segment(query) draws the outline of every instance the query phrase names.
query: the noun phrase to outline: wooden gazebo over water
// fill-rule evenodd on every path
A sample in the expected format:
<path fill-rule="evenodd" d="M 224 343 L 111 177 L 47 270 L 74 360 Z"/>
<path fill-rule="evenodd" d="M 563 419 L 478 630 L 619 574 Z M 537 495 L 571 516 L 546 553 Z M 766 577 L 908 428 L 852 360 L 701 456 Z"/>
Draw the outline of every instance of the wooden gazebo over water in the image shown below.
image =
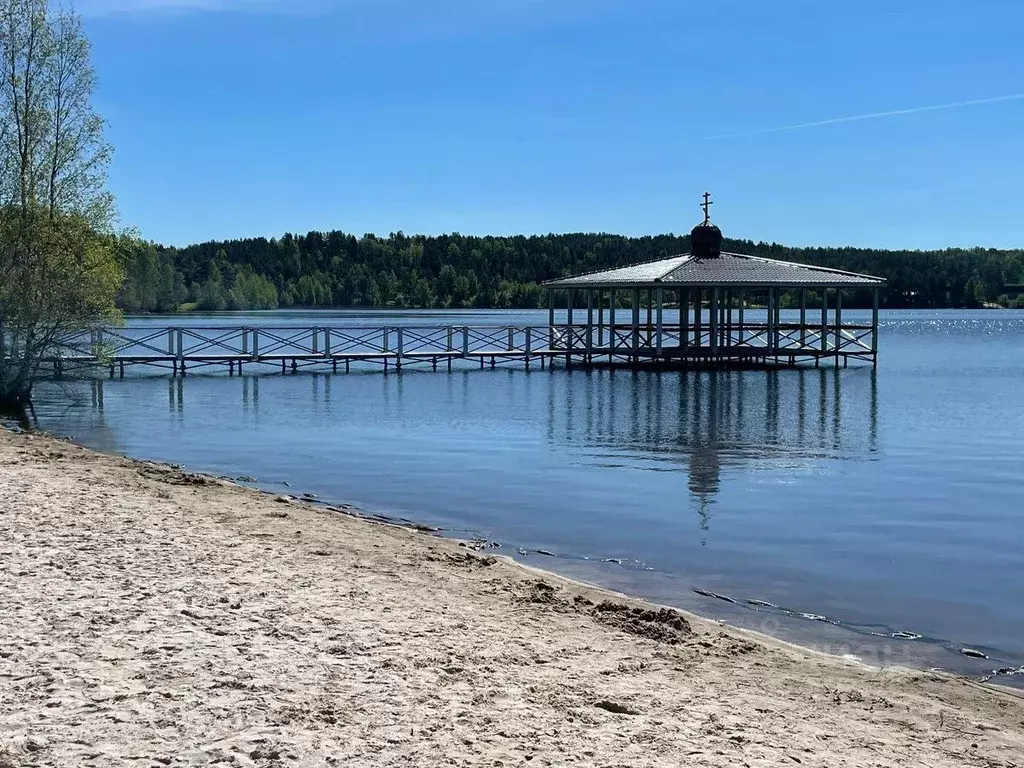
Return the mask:
<path fill-rule="evenodd" d="M 692 231 L 691 252 L 651 262 L 548 281 L 542 285 L 549 290 L 549 342 L 552 351 L 564 352 L 566 362 L 668 365 L 776 365 L 832 359 L 845 366 L 851 358 L 877 363 L 879 293 L 887 282 L 879 277 L 722 251 L 722 233 L 708 215 L 710 200 L 706 193 L 704 202 L 705 220 Z M 843 294 L 852 290 L 872 292 L 873 306 L 870 323 L 843 321 Z M 797 295 L 799 317 L 782 317 L 781 298 L 786 293 Z M 566 324 L 555 324 L 557 297 L 563 299 L 567 313 Z M 629 308 L 621 307 L 623 294 L 629 297 Z M 667 320 L 665 308 L 679 309 Z M 626 323 L 617 311 L 630 313 Z M 579 307 L 586 320 L 580 323 Z"/>

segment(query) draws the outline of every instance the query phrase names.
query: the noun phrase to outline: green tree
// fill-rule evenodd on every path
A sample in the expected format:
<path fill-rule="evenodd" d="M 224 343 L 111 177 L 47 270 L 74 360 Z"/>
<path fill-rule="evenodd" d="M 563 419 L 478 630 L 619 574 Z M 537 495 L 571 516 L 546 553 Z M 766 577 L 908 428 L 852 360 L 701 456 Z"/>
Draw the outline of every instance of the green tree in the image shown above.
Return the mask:
<path fill-rule="evenodd" d="M 535 307 L 544 303 L 544 293 L 537 289 L 537 282 L 582 271 L 611 268 L 689 252 L 689 237 L 670 235 L 629 238 L 606 234 L 574 233 L 528 237 L 413 236 L 397 233 L 386 238 L 334 232 L 283 236 L 279 241 L 259 238 L 203 243 L 165 252 L 184 285 L 204 286 L 215 263 L 222 268 L 224 288 L 230 291 L 241 267 L 275 284 L 282 304 L 295 303 L 314 306 L 384 306 L 404 304 L 415 307 L 460 306 Z M 885 307 L 951 307 L 976 306 L 1004 294 L 1015 295 L 1024 278 L 1024 256 L 1021 251 L 1000 251 L 980 248 L 927 251 L 889 251 L 861 248 L 793 248 L 775 243 L 726 240 L 725 250 L 757 256 L 880 275 L 890 282 L 882 300 Z M 871 292 L 854 292 L 844 298 L 850 309 L 871 307 Z M 799 294 L 787 293 L 781 297 L 786 306 L 798 305 Z M 302 276 L 309 276 L 301 291 L 297 287 Z M 620 303 L 629 299 L 621 293 Z"/>
<path fill-rule="evenodd" d="M 112 236 L 113 202 L 105 187 L 111 149 L 103 137 L 104 122 L 92 109 L 94 75 L 90 60 L 90 43 L 83 33 L 80 17 L 44 0 L 0 0 L 0 347 L 0 407 L 21 409 L 30 401 L 32 386 L 42 362 L 60 336 L 106 323 L 117 317 L 113 301 L 124 277 L 115 255 L 116 239 Z"/>
<path fill-rule="evenodd" d="M 979 307 L 985 302 L 985 286 L 983 282 L 973 275 L 967 282 L 964 289 L 964 300 L 966 305 L 970 307 Z"/>

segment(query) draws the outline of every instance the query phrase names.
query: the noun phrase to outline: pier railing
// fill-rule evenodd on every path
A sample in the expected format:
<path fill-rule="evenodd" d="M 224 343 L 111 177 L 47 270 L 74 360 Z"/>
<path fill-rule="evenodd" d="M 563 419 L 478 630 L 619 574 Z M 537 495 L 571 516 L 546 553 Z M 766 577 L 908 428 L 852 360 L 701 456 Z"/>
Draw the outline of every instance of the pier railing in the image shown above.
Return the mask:
<path fill-rule="evenodd" d="M 336 326 L 133 326 L 97 329 L 70 334 L 57 340 L 47 356 L 56 373 L 107 365 L 112 375 L 128 366 L 149 366 L 179 372 L 211 366 L 227 366 L 231 373 L 252 365 L 278 367 L 283 371 L 326 365 L 333 370 L 358 364 L 392 367 L 452 365 L 453 361 L 466 361 L 483 366 L 514 362 L 526 363 L 562 360 L 566 363 L 630 363 L 674 360 L 709 364 L 734 361 L 789 363 L 826 358 L 874 358 L 877 348 L 872 325 L 833 325 L 746 323 L 710 327 L 685 320 L 680 323 L 655 325 L 560 324 L 537 326 L 384 326 L 362 327 Z"/>

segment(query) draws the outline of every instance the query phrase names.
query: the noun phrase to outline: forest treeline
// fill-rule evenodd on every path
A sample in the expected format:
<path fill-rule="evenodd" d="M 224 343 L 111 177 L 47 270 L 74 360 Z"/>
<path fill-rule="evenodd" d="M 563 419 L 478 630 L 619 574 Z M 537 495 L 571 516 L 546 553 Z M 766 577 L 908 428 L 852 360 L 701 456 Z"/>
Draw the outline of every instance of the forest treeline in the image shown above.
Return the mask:
<path fill-rule="evenodd" d="M 126 312 L 159 312 L 193 308 L 201 310 L 248 310 L 284 307 L 527 308 L 547 306 L 538 282 L 577 273 L 626 265 L 689 252 L 689 237 L 669 235 L 633 238 L 603 234 L 575 234 L 503 237 L 375 235 L 359 237 L 337 231 L 201 243 L 178 249 L 122 237 L 119 250 L 126 278 L 117 302 Z M 882 303 L 889 308 L 977 307 L 993 303 L 1024 306 L 1024 250 L 950 249 L 939 251 L 896 251 L 850 248 L 792 248 L 781 245 L 726 239 L 724 250 L 873 274 L 890 281 Z M 848 296 L 846 306 L 870 306 L 869 294 Z"/>

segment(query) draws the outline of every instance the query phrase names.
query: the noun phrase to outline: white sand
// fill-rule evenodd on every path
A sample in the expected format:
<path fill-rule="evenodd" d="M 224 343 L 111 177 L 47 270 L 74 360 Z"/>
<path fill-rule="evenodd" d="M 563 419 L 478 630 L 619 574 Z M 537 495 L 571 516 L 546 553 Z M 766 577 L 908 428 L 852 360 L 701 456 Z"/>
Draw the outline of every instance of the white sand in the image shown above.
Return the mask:
<path fill-rule="evenodd" d="M 1024 700 L 1004 690 L 934 673 L 873 669 L 674 612 L 633 616 L 627 606 L 652 607 L 521 567 L 506 559 L 483 559 L 448 541 L 270 497 L 215 481 L 192 484 L 181 472 L 92 453 L 51 439 L 0 433 L 0 766 L 322 765 L 641 766 L 1008 766 L 1024 764 Z M 604 599 L 621 605 L 616 610 L 594 611 Z"/>

